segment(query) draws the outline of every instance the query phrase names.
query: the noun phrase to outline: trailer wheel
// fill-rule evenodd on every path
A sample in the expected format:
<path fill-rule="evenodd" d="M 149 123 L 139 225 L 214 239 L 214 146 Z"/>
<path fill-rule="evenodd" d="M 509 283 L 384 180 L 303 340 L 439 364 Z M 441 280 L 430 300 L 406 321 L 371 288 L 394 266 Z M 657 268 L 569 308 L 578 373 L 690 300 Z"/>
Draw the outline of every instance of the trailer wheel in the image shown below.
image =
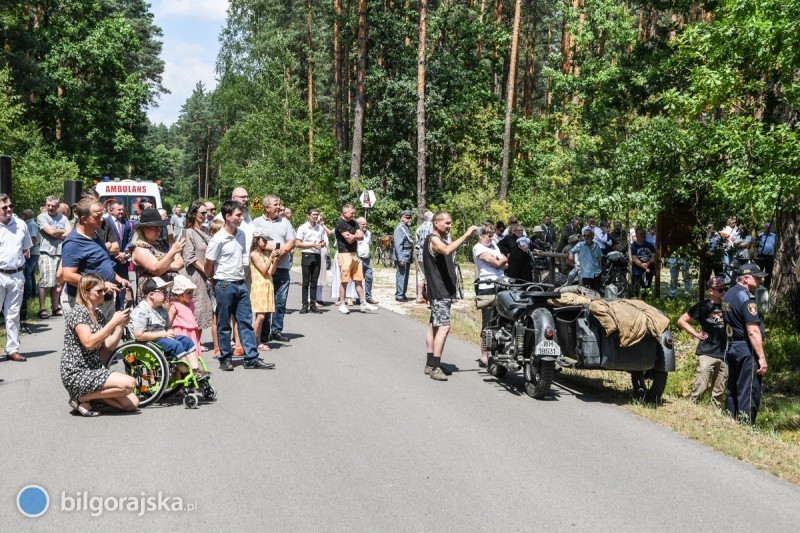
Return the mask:
<path fill-rule="evenodd" d="M 649 403 L 656 403 L 660 402 L 666 385 L 668 374 L 666 371 L 660 371 L 652 369 L 645 371 L 635 371 L 631 372 L 633 391 L 634 397 Z"/>

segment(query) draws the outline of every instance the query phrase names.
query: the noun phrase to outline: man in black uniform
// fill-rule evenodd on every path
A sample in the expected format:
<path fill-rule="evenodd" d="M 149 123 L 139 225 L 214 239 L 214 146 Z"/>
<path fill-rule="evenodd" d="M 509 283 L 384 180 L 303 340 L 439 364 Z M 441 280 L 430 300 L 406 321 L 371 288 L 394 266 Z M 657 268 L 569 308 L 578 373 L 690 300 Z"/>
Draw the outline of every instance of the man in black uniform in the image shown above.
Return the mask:
<path fill-rule="evenodd" d="M 426 237 L 422 249 L 424 268 L 426 275 L 426 299 L 430 302 L 431 314 L 426 337 L 426 345 L 427 357 L 425 371 L 433 380 L 446 381 L 449 373 L 440 367 L 441 357 L 450 328 L 450 310 L 452 302 L 456 297 L 456 279 L 453 255 L 463 242 L 479 228 L 471 225 L 462 236 L 452 242 L 447 242 L 446 237 L 449 233 L 452 223 L 451 214 L 440 210 L 433 217 L 433 232 Z"/>
<path fill-rule="evenodd" d="M 767 366 L 763 344 L 765 336 L 762 318 L 753 294 L 765 275 L 756 264 L 748 263 L 739 268 L 737 274 L 737 282 L 722 299 L 723 316 L 729 341 L 726 359 L 729 368 L 728 389 L 726 407 L 733 418 L 754 424 L 761 399 L 761 382 Z"/>

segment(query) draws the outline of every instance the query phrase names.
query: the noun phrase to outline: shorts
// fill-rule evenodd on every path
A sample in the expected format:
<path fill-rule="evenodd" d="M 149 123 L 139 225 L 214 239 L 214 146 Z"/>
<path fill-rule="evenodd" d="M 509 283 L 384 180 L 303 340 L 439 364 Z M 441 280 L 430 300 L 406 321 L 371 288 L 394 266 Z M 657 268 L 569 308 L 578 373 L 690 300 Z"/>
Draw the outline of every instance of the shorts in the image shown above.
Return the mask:
<path fill-rule="evenodd" d="M 348 253 L 344 253 L 340 252 L 338 256 L 338 264 L 340 271 L 340 279 L 343 284 L 350 281 L 363 281 L 364 278 L 363 273 L 362 264 L 356 253 L 352 252 Z"/>
<path fill-rule="evenodd" d="M 452 299 L 446 298 L 444 299 L 435 299 L 431 301 L 431 307 L 430 324 L 435 327 L 445 326 L 449 326 L 451 321 L 450 319 Z"/>
<path fill-rule="evenodd" d="M 39 257 L 38 264 L 39 268 L 40 278 L 38 286 L 42 288 L 49 288 L 56 287 L 58 284 L 56 277 L 57 271 L 61 257 L 59 256 L 53 256 L 43 253 Z"/>

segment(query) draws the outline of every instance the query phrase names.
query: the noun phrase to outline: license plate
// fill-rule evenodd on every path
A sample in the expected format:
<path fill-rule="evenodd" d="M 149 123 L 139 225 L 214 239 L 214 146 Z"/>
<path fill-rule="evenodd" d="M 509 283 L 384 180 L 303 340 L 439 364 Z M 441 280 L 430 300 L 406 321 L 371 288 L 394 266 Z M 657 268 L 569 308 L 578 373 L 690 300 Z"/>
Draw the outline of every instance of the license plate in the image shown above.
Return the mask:
<path fill-rule="evenodd" d="M 552 356 L 556 356 L 561 355 L 561 351 L 559 345 L 555 341 L 549 340 L 544 340 L 537 345 L 535 351 L 536 355 Z"/>

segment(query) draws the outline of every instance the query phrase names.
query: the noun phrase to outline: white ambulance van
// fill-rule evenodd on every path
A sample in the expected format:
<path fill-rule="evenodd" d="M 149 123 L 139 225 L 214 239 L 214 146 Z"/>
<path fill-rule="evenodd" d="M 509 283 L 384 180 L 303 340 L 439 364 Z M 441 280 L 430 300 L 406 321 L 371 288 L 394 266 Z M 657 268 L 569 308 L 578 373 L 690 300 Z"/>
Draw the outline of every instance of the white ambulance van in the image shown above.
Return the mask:
<path fill-rule="evenodd" d="M 141 211 L 139 204 L 144 201 L 148 201 L 154 205 L 157 209 L 162 208 L 162 202 L 160 194 L 160 185 L 156 182 L 128 180 L 129 179 L 117 180 L 107 180 L 96 182 L 95 189 L 100 197 L 100 201 L 105 209 L 107 203 L 112 200 L 116 200 L 121 202 L 125 208 L 130 219 L 138 219 Z"/>

